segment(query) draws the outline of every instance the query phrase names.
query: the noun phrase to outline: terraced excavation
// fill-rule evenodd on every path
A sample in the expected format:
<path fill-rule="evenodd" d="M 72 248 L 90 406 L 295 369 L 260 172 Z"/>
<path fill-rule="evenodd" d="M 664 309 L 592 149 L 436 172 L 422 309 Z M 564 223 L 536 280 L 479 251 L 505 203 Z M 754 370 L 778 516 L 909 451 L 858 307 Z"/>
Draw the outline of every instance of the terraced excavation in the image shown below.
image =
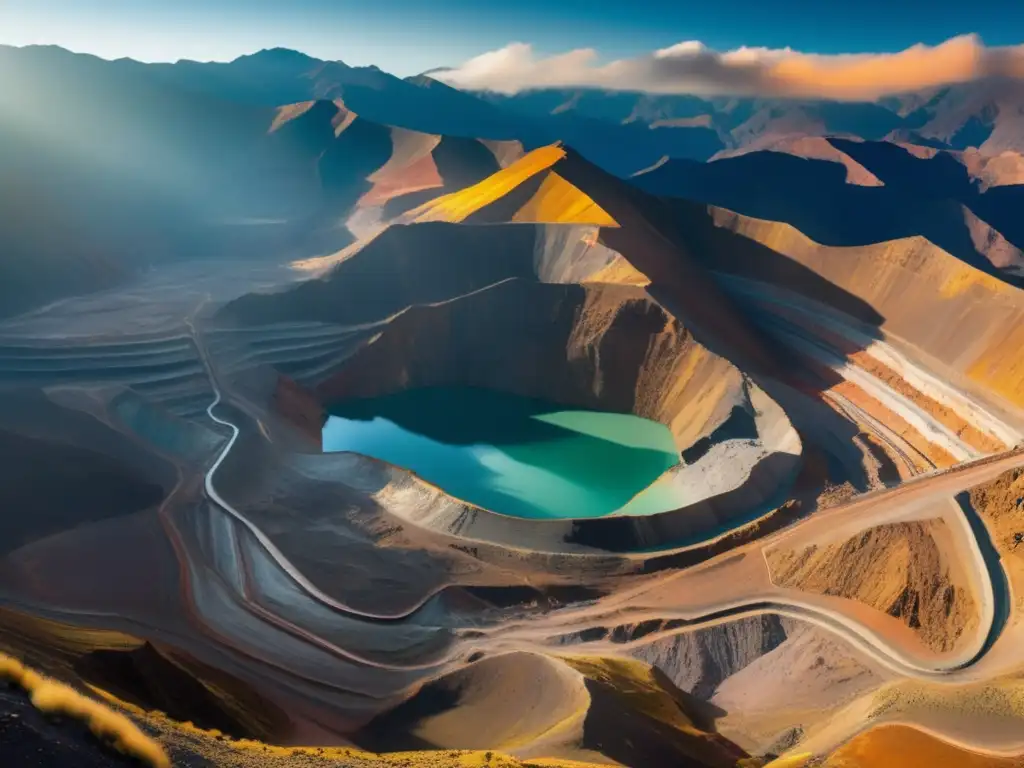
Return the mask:
<path fill-rule="evenodd" d="M 129 230 L 89 229 L 109 258 L 81 290 L 70 290 L 52 266 L 72 257 L 59 241 L 18 229 L 18 238 L 47 258 L 0 269 L 31 277 L 34 292 L 0 307 L 0 450 L 8 470 L 0 487 L 0 647 L 18 680 L 36 681 L 27 665 L 71 686 L 89 717 L 110 707 L 131 719 L 159 765 L 596 766 L 726 768 L 952 765 L 1009 768 L 1024 754 L 1020 645 L 1024 637 L 1024 294 L 1015 273 L 1017 237 L 995 190 L 1013 186 L 1013 160 L 898 141 L 799 134 L 734 140 L 752 125 L 721 132 L 732 143 L 707 163 L 671 158 L 642 173 L 617 175 L 541 129 L 473 138 L 437 114 L 386 123 L 373 110 L 388 82 L 365 70 L 345 88 L 328 87 L 304 60 L 268 52 L 319 86 L 292 104 L 221 100 L 164 80 L 122 74 L 143 105 L 116 112 L 78 96 L 86 145 L 112 130 L 139 168 L 164 168 L 147 150 L 159 145 L 181 165 L 167 182 L 210 191 L 202 223 L 169 209 Z M 931 196 L 853 242 L 839 226 L 846 202 L 855 220 L 894 192 L 948 184 L 977 250 L 921 224 L 939 204 Z M 777 198 L 737 192 L 734 178 L 765 166 L 820 174 L 824 214 L 807 208 L 785 178 L 762 182 Z M 36 744 L 60 727 L 39 714 L 32 687 L 0 694 L 0 710 L 18 712 L 17 745 Z M 26 151 L 20 169 L 85 201 L 87 168 L 48 175 L 56 156 Z M 423 76 L 396 87 L 414 99 L 474 99 L 480 126 L 495 104 Z M 223 247 L 187 255 L 175 237 L 215 230 Z M 711 130 L 712 119 L 661 116 L 647 130 Z M 134 195 L 152 212 L 159 198 L 113 186 L 103 215 Z M 55 64 L 39 80 L 66 89 Z"/>

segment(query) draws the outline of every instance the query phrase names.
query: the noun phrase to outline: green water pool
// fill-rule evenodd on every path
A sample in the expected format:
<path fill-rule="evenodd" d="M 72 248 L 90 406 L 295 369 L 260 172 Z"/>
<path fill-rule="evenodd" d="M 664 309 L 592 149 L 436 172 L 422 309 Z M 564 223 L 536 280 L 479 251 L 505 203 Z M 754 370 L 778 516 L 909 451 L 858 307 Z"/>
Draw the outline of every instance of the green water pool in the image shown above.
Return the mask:
<path fill-rule="evenodd" d="M 651 498 L 630 501 L 680 459 L 667 426 L 632 415 L 572 409 L 546 402 L 483 389 L 460 387 L 419 388 L 372 399 L 348 400 L 332 404 L 322 435 L 325 452 L 349 451 L 367 455 L 410 470 L 459 499 L 507 515 L 528 518 L 597 518 L 611 513 L 646 514 L 662 510 L 651 506 Z"/>

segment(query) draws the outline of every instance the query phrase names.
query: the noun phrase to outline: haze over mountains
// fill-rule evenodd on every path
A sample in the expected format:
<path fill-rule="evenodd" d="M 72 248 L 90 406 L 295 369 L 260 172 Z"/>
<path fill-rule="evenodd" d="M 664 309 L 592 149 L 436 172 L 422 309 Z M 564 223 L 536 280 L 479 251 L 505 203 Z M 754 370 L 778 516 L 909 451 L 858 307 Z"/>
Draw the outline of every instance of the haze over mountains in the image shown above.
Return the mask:
<path fill-rule="evenodd" d="M 425 74 L 405 79 L 273 48 L 227 63 L 106 61 L 52 47 L 0 48 L 0 179 L 17 193 L 0 197 L 0 437 L 14 517 L 0 524 L 0 647 L 134 714 L 183 765 L 243 765 L 251 756 L 292 766 L 327 758 L 341 765 L 621 765 L 633 768 L 763 768 L 779 756 L 841 768 L 928 764 L 884 763 L 905 729 L 920 756 L 1007 767 L 1024 751 L 1023 566 L 1014 539 L 1024 528 L 1024 274 L 1022 88 L 1017 80 L 989 80 L 861 103 L 547 89 L 508 94 L 459 91 Z M 657 422 L 678 460 L 629 501 L 646 511 L 587 516 L 572 508 L 543 521 L 485 508 L 380 457 L 324 449 L 322 431 L 331 403 L 434 387 L 469 387 Z"/>
<path fill-rule="evenodd" d="M 786 220 L 837 244 L 922 234 L 974 264 L 1016 269 L 1023 237 L 1015 214 L 1024 167 L 1019 154 L 1024 148 L 1024 85 L 1014 81 L 986 81 L 864 103 L 696 97 L 582 90 L 538 90 L 509 95 L 461 92 L 425 75 L 400 79 L 374 67 L 351 67 L 283 49 L 266 50 L 225 63 L 142 64 L 131 60 L 107 61 L 53 47 L 0 48 L 0 131 L 20 151 L 4 153 L 4 172 L 22 192 L 3 201 L 4 239 L 7 251 L 56 260 L 45 285 L 24 276 L 24 255 L 4 263 L 4 294 L 20 309 L 79 287 L 101 287 L 116 282 L 125 271 L 161 259 L 164 253 L 200 255 L 213 249 L 258 250 L 265 237 L 224 222 L 286 221 L 308 228 L 313 242 L 327 222 L 346 218 L 358 192 L 339 188 L 383 166 L 390 152 L 383 125 L 458 139 L 518 140 L 528 150 L 560 139 L 611 173 L 636 179 L 649 190 L 737 208 L 742 212 Z M 337 100 L 360 117 L 355 128 L 330 143 L 331 153 L 321 158 L 329 133 L 290 126 L 287 137 L 271 134 L 276 107 L 313 100 Z M 54 214 L 65 222 L 38 232 L 20 210 L 42 199 L 75 201 Z M 769 152 L 808 157 L 808 147 L 792 140 L 826 135 L 834 150 L 820 141 L 808 162 L 790 162 Z M 327 235 L 331 248 L 345 245 L 344 230 Z M 877 149 L 850 145 L 850 141 L 887 141 Z M 851 156 L 858 171 L 841 178 Z M 703 164 L 741 152 L 743 159 Z M 478 181 L 494 166 L 466 177 Z M 850 183 L 884 190 L 850 189 Z"/>

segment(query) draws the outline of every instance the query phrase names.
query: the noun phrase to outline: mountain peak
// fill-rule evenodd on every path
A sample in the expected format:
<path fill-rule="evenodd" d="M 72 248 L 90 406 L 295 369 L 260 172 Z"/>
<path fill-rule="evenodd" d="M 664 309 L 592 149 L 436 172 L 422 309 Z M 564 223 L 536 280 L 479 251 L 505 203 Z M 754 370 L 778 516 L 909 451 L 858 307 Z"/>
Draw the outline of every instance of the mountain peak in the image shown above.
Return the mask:
<path fill-rule="evenodd" d="M 322 61 L 296 50 L 280 47 L 260 49 L 255 53 L 241 56 L 235 59 L 235 63 L 247 62 L 252 63 L 280 65 L 314 65 Z"/>
<path fill-rule="evenodd" d="M 429 73 L 422 73 L 420 74 L 406 77 L 405 80 L 410 83 L 417 86 L 429 88 L 431 87 L 442 86 L 449 89 L 451 87 L 436 78 Z M 437 69 L 430 72 L 442 72 L 448 70 L 442 69 Z"/>

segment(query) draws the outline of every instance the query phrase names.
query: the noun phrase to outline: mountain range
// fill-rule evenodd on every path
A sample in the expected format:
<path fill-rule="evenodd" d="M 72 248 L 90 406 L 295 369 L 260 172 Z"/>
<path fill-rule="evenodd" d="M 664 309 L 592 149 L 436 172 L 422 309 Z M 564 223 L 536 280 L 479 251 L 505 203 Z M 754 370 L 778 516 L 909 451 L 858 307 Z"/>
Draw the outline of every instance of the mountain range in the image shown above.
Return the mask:
<path fill-rule="evenodd" d="M 0 287 L 0 499 L 0 649 L 0 674 L 18 685 L 0 696 L 0 754 L 21 762 L 44 753 L 65 766 L 86 735 L 43 718 L 45 682 L 20 662 L 69 682 L 93 703 L 58 710 L 95 717 L 98 697 L 145 726 L 140 743 L 155 765 L 335 764 L 776 768 L 1018 764 L 1024 716 L 1020 643 L 1024 634 L 1024 566 L 1016 549 L 1024 523 L 1024 170 L 1020 83 L 991 81 L 860 103 L 721 98 L 557 89 L 507 94 L 462 92 L 443 83 L 443 69 L 408 78 L 274 48 L 224 63 L 107 61 L 53 47 L 0 48 L 0 180 Z M 665 436 L 669 466 L 610 515 L 515 516 L 463 497 L 397 462 L 324 445 L 332 405 L 440 387 L 482 389 L 547 405 L 546 448 L 562 454 L 563 412 L 647 420 Z M 477 427 L 467 417 L 447 441 L 478 447 Z M 420 436 L 433 413 L 394 417 Z M 593 427 L 594 435 L 626 452 L 642 447 Z M 500 482 L 514 484 L 501 459 L 482 466 Z"/>
<path fill-rule="evenodd" d="M 744 213 L 789 221 L 830 243 L 846 244 L 922 234 L 968 262 L 1013 275 L 1024 238 L 1016 212 L 1024 176 L 1023 85 L 998 80 L 861 103 L 669 96 L 589 90 L 537 90 L 511 95 L 461 92 L 428 75 L 399 79 L 375 67 L 353 67 L 284 49 L 265 50 L 225 63 L 144 64 L 128 59 L 109 61 L 48 46 L 20 48 L 0 47 L 0 135 L 11 150 L 0 156 L 5 180 L 20 191 L 2 202 L 3 248 L 16 256 L 2 266 L 6 313 L 57 297 L 78 287 L 101 288 L 168 253 L 200 255 L 211 250 L 256 253 L 267 241 L 267 228 L 225 226 L 225 222 L 286 221 L 305 232 L 305 241 L 276 229 L 270 238 L 297 247 L 340 248 L 349 234 L 334 224 L 347 217 L 366 177 L 386 164 L 391 151 L 387 134 L 398 129 L 445 137 L 437 150 L 450 174 L 454 156 L 482 140 L 518 142 L 525 151 L 560 140 L 599 166 L 655 192 L 732 207 Z M 279 107 L 316 101 L 324 103 L 282 131 L 273 130 Z M 359 115 L 355 124 L 333 138 L 317 117 L 335 108 Z M 42 283 L 23 274 L 27 252 L 55 264 Z M 37 203 L 58 207 L 44 224 L 22 212 Z M 492 162 L 463 177 L 471 183 L 497 168 Z"/>

